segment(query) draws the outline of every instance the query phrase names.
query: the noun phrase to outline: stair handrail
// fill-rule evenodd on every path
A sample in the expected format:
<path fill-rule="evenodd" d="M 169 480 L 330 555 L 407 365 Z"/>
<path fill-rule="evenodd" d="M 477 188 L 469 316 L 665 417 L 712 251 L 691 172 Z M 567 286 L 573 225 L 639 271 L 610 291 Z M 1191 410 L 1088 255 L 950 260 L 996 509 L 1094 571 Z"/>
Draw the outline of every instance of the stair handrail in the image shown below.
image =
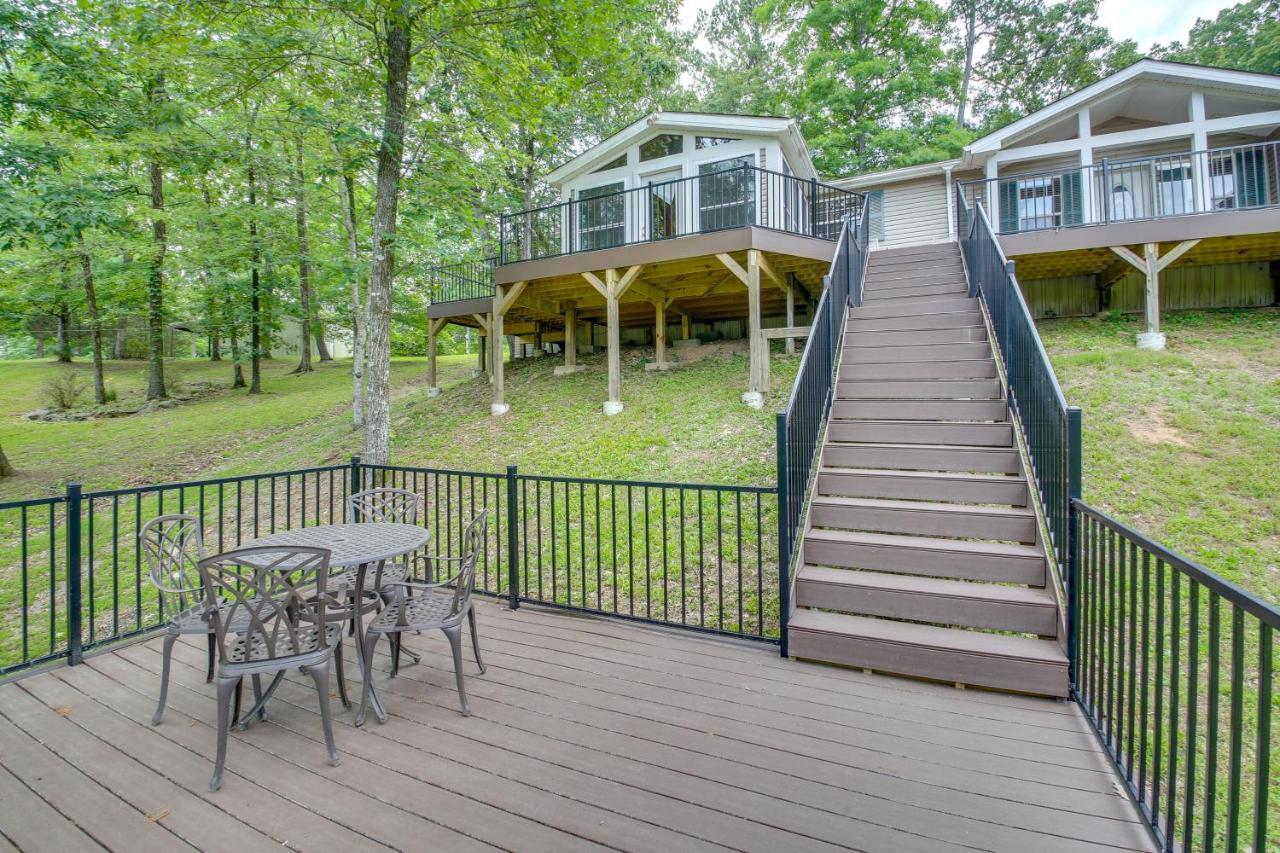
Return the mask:
<path fill-rule="evenodd" d="M 869 206 L 863 205 L 857 223 L 847 217 L 843 220 L 831 267 L 824 277 L 822 294 L 816 306 L 791 393 L 783 410 L 776 415 L 776 451 L 777 455 L 780 655 L 788 657 L 787 627 L 790 613 L 795 544 L 819 457 L 820 442 L 831 408 L 848 307 L 861 305 L 867 257 Z"/>
<path fill-rule="evenodd" d="M 1072 501 L 1081 497 L 1081 409 L 1068 405 L 1015 275 L 1015 267 L 1003 251 L 980 201 L 971 207 L 962 194 L 957 194 L 959 242 L 972 296 L 980 299 L 990 319 L 1006 381 L 1008 409 L 1025 442 L 1030 462 L 1029 470 L 1049 534 L 1048 548 L 1059 568 L 1059 578 L 1069 602 L 1076 584 L 1077 558 L 1074 546 L 1078 522 L 1072 511 Z M 1074 611 L 1068 606 L 1068 655 L 1074 662 Z"/>

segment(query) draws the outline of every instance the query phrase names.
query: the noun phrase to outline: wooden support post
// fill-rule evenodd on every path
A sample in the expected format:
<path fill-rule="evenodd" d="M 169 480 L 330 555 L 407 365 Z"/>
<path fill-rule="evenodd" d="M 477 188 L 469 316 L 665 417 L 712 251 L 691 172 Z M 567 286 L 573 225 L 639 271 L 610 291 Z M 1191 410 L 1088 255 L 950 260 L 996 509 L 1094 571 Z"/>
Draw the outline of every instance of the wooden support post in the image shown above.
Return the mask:
<path fill-rule="evenodd" d="M 620 413 L 624 407 L 621 401 L 620 319 L 619 308 L 619 277 L 616 269 L 607 269 L 606 274 L 607 343 L 608 398 L 603 407 L 605 415 L 612 415 Z"/>
<path fill-rule="evenodd" d="M 681 314 L 681 340 L 690 340 L 690 331 L 691 319 L 688 313 Z"/>
<path fill-rule="evenodd" d="M 666 359 L 666 317 L 667 299 L 658 299 L 653 302 L 655 310 L 655 331 L 654 335 L 655 351 L 655 362 L 645 366 L 650 370 L 666 370 L 671 368 Z"/>
<path fill-rule="evenodd" d="M 478 365 L 476 369 L 476 377 L 488 376 L 487 345 L 488 335 L 478 334 L 478 343 L 477 347 Z"/>
<path fill-rule="evenodd" d="M 1145 278 L 1144 297 L 1144 308 L 1145 330 L 1138 335 L 1137 344 L 1140 349 L 1160 350 L 1165 348 L 1166 338 L 1160 331 L 1159 306 L 1159 273 L 1198 244 L 1198 239 L 1183 241 L 1160 257 L 1158 243 L 1145 243 L 1142 258 L 1125 246 L 1111 246 L 1112 252 L 1143 273 Z"/>
<path fill-rule="evenodd" d="M 794 282 L 789 280 L 786 292 L 786 325 L 789 327 L 795 327 L 795 287 Z M 785 351 L 787 355 L 795 355 L 795 339 L 789 336 L 785 341 Z"/>
<path fill-rule="evenodd" d="M 578 366 L 577 361 L 577 300 L 569 300 L 564 303 L 564 364 L 556 366 L 553 371 L 553 375 L 566 375 L 575 373 L 585 370 L 585 366 Z"/>
<path fill-rule="evenodd" d="M 430 320 L 428 328 L 428 386 L 427 393 L 428 397 L 438 396 L 441 392 L 437 379 L 437 341 L 439 332 L 446 322 L 444 318 Z"/>
<path fill-rule="evenodd" d="M 491 415 L 500 416 L 509 412 L 510 406 L 505 402 L 504 393 L 503 329 L 505 309 L 505 288 L 498 285 L 495 289 L 493 313 L 490 322 L 491 356 L 493 364 L 492 369 L 493 395 L 491 406 Z"/>
<path fill-rule="evenodd" d="M 742 400 L 753 408 L 762 408 L 769 384 L 768 343 L 762 333 L 761 310 L 761 268 L 758 250 L 749 250 L 746 283 L 748 294 L 748 313 L 750 368 L 749 388 Z"/>

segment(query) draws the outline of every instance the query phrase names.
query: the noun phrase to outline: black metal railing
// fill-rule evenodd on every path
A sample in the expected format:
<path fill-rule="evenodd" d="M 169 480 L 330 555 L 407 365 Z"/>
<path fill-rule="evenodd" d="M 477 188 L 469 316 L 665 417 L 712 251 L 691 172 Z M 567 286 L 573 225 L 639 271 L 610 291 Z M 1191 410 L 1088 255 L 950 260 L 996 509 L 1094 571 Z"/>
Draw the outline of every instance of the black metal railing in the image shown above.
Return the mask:
<path fill-rule="evenodd" d="M 810 490 L 819 461 L 821 439 L 831 409 L 836 372 L 839 365 L 848 308 L 862 304 L 862 288 L 868 251 L 867 208 L 855 225 L 850 219 L 843 223 L 832 264 L 823 282 L 823 292 L 819 300 L 787 405 L 775 419 L 778 493 L 779 608 L 781 654 L 785 657 L 788 651 L 786 630 L 791 600 L 792 564 Z"/>
<path fill-rule="evenodd" d="M 1005 258 L 981 205 L 971 208 L 962 196 L 958 198 L 961 249 L 969 281 L 970 295 L 979 297 L 987 308 L 1006 378 L 1010 415 L 1016 419 L 1028 447 L 1031 465 L 1030 474 L 1043 509 L 1050 536 L 1049 547 L 1062 570 L 1063 584 L 1070 584 L 1070 499 L 1080 496 L 1080 456 L 1081 416 L 1079 408 L 1068 406 L 1014 274 L 1014 265 Z"/>
<path fill-rule="evenodd" d="M 498 257 L 493 256 L 479 260 L 458 262 L 435 266 L 428 268 L 428 280 L 430 299 L 432 303 L 440 303 L 493 297 L 495 293 L 494 272 Z"/>
<path fill-rule="evenodd" d="M 845 218 L 857 218 L 864 202 L 861 194 L 811 180 L 745 165 L 711 168 L 700 175 L 658 182 L 625 189 L 618 183 L 602 192 L 583 191 L 569 201 L 502 215 L 500 225 L 499 263 L 506 264 L 752 226 L 835 241 Z"/>
<path fill-rule="evenodd" d="M 1008 234 L 1069 227 L 1138 221 L 1204 213 L 1272 207 L 1280 203 L 1280 142 L 1271 142 L 1119 160 L 1106 160 L 1089 165 L 958 182 L 958 196 L 971 208 L 980 203 L 991 215 L 998 234 Z"/>
<path fill-rule="evenodd" d="M 1079 582 L 1072 590 L 1071 609 L 1077 612 L 1073 691 L 1164 850 L 1275 850 L 1278 840 L 1277 784 L 1272 776 L 1272 751 L 1278 747 L 1274 716 L 1276 631 L 1280 628 L 1280 610 L 1201 566 L 1169 550 L 1078 499 L 1072 503 L 1080 521 Z"/>
<path fill-rule="evenodd" d="M 0 675 L 57 660 L 77 663 L 85 650 L 155 630 L 167 619 L 138 546 L 138 532 L 148 519 L 169 512 L 189 512 L 201 519 L 207 553 L 224 551 L 271 532 L 346 520 L 346 496 L 361 489 L 386 485 L 409 489 L 425 498 L 422 523 L 432 531 L 430 553 L 458 555 L 467 521 L 484 508 L 490 511 L 489 537 L 477 568 L 477 589 L 488 594 L 567 608 L 766 640 L 778 637 L 776 489 L 765 487 L 554 477 L 427 468 L 365 465 L 356 459 L 351 464 L 89 492 L 73 484 L 60 496 L 0 504 Z"/>

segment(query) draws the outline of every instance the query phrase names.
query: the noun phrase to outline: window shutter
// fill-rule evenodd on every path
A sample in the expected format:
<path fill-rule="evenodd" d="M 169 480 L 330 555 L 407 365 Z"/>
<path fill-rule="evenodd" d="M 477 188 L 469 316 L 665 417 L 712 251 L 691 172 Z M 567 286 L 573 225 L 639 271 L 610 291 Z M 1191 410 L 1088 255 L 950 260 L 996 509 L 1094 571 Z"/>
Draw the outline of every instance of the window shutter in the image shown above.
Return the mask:
<path fill-rule="evenodd" d="M 1082 189 L 1082 176 L 1080 171 L 1066 172 L 1062 177 L 1062 209 L 1063 225 L 1069 226 L 1081 224 L 1083 220 Z"/>
<path fill-rule="evenodd" d="M 868 239 L 883 242 L 885 238 L 884 207 L 884 193 L 882 189 L 870 191 L 866 194 L 866 202 L 869 208 L 868 218 L 869 228 Z"/>
<path fill-rule="evenodd" d="M 999 184 L 999 212 L 1000 220 L 998 228 L 1000 233 L 1011 233 L 1019 231 L 1019 194 L 1017 181 L 1004 181 Z"/>
<path fill-rule="evenodd" d="M 1258 207 L 1264 204 L 1266 189 L 1265 166 L 1260 149 L 1246 149 L 1235 152 L 1236 188 L 1236 208 Z"/>

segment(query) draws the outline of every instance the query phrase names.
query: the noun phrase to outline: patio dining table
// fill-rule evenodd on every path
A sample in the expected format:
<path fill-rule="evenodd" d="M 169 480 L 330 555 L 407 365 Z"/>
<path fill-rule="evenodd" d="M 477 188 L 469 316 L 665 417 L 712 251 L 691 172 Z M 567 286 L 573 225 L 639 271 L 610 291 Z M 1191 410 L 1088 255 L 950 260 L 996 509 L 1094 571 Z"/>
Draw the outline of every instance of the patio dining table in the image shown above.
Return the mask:
<path fill-rule="evenodd" d="M 243 543 L 241 547 L 302 546 L 328 549 L 330 573 L 325 592 L 334 597 L 353 595 L 360 584 L 360 572 L 368 573 L 371 566 L 410 555 L 427 545 L 431 537 L 431 530 L 408 523 L 367 522 L 324 525 L 296 528 L 266 535 Z M 367 672 L 361 651 L 364 647 L 363 606 L 353 602 L 352 617 L 355 623 L 357 659 L 363 679 L 371 679 L 371 674 Z M 375 686 L 370 682 L 370 700 L 379 716 L 384 717 L 385 713 Z M 349 568 L 358 568 L 354 583 L 348 580 Z"/>

